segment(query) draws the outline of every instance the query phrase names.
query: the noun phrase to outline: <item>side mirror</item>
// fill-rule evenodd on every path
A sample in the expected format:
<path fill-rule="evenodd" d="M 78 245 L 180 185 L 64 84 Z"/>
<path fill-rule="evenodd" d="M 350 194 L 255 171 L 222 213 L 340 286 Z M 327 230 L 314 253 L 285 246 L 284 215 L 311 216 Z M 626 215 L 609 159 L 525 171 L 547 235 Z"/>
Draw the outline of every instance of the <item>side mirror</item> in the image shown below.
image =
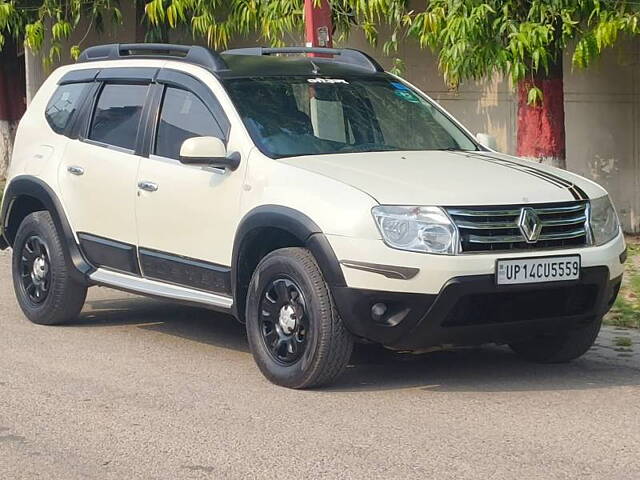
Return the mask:
<path fill-rule="evenodd" d="M 495 137 L 486 133 L 478 133 L 476 136 L 476 140 L 482 145 L 492 150 L 497 150 L 497 141 Z"/>
<path fill-rule="evenodd" d="M 228 153 L 224 143 L 219 138 L 208 136 L 190 138 L 184 141 L 180 150 L 180 162 L 189 165 L 199 165 L 236 170 L 240 162 L 240 156 L 238 152 Z"/>

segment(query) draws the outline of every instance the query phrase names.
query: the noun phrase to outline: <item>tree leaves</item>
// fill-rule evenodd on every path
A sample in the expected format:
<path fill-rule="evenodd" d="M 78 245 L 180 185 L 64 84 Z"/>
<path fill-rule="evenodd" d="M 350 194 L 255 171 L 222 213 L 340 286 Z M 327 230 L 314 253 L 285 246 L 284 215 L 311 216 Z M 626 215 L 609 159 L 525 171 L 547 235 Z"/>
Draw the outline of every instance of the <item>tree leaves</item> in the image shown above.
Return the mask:
<path fill-rule="evenodd" d="M 538 87 L 537 86 L 533 86 L 533 87 L 529 89 L 527 101 L 529 105 L 537 105 L 542 102 L 543 96 L 542 90 Z"/>
<path fill-rule="evenodd" d="M 332 7 L 336 37 L 344 40 L 354 26 L 360 29 L 370 43 L 377 44 L 380 34 L 384 32 L 383 52 L 393 57 L 405 36 L 415 38 L 421 47 L 433 50 L 439 56 L 439 66 L 449 84 L 455 86 L 466 79 L 478 79 L 498 73 L 509 76 L 515 81 L 546 74 L 553 63 L 558 61 L 566 48 L 575 43 L 572 61 L 576 68 L 587 68 L 602 51 L 616 44 L 622 34 L 640 34 L 639 17 L 640 3 L 621 0 L 453 0 L 428 0 L 423 3 L 406 0 L 329 0 Z M 265 43 L 281 46 L 289 35 L 301 36 L 304 24 L 304 0 L 138 0 L 144 5 L 145 19 L 155 31 L 167 33 L 167 29 L 188 28 L 195 37 L 204 38 L 213 48 L 225 48 L 234 37 L 255 34 Z M 122 18 L 118 0 L 0 0 L 0 48 L 5 35 L 24 36 L 25 44 L 34 51 L 40 49 L 47 38 L 51 47 L 47 55 L 50 60 L 60 57 L 60 45 L 78 28 L 86 29 L 83 38 L 69 49 L 71 57 L 75 59 L 90 29 L 100 29 L 106 20 L 121 24 Z"/>
<path fill-rule="evenodd" d="M 51 29 L 52 38 L 55 40 L 59 40 L 68 38 L 71 34 L 72 30 L 71 24 L 66 20 L 61 20 L 55 23 L 54 23 Z"/>
<path fill-rule="evenodd" d="M 77 60 L 80 55 L 81 51 L 80 47 L 77 45 L 73 45 L 70 49 L 70 53 L 71 57 L 74 61 Z"/>
<path fill-rule="evenodd" d="M 25 46 L 33 51 L 40 51 L 44 45 L 48 44 L 48 51 L 43 53 L 43 63 L 47 66 L 62 57 L 63 42 L 69 39 L 76 30 L 83 28 L 81 40 L 69 48 L 69 54 L 74 60 L 79 56 L 81 45 L 91 30 L 101 30 L 104 16 L 108 14 L 114 23 L 122 23 L 122 17 L 118 0 L 0 0 L 0 40 L 8 33 L 16 39 L 23 39 Z"/>
<path fill-rule="evenodd" d="M 563 53 L 573 40 L 577 42 L 573 57 L 574 66 L 584 68 L 590 65 L 604 49 L 611 47 L 617 42 L 621 33 L 640 34 L 638 23 L 640 3 L 614 0 L 533 0 L 526 2 L 515 0 L 429 0 L 423 11 L 412 15 L 408 34 L 416 38 L 422 47 L 429 47 L 438 54 L 440 68 L 448 82 L 454 86 L 467 79 L 477 79 L 498 73 L 510 76 L 514 82 L 547 75 L 552 64 L 561 61 Z M 530 104 L 541 100 L 541 92 L 532 89 L 529 96 Z"/>
<path fill-rule="evenodd" d="M 40 49 L 44 39 L 44 28 L 42 20 L 37 20 L 36 22 L 30 23 L 25 26 L 25 45 L 32 50 L 36 51 Z"/>
<path fill-rule="evenodd" d="M 598 43 L 596 40 L 595 36 L 592 32 L 588 32 L 578 41 L 572 58 L 572 62 L 575 67 L 584 68 L 588 67 L 597 56 L 599 53 Z"/>

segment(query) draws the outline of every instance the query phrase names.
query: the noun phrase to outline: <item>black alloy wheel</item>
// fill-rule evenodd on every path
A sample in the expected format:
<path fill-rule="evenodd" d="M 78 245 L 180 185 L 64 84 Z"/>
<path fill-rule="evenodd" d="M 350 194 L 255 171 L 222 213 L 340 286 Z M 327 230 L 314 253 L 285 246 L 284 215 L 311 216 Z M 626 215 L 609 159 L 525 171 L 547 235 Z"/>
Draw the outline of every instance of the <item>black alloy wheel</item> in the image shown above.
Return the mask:
<path fill-rule="evenodd" d="M 260 323 L 263 341 L 272 358 L 283 365 L 289 365 L 298 361 L 304 353 L 307 343 L 309 332 L 308 320 L 305 300 L 300 288 L 292 279 L 284 277 L 276 277 L 268 282 L 263 291 L 260 313 Z"/>
<path fill-rule="evenodd" d="M 21 285 L 24 291 L 25 296 L 35 305 L 39 305 L 45 301 L 48 295 L 51 284 L 51 274 L 49 249 L 45 241 L 38 235 L 31 235 L 25 242 L 22 249 L 20 261 L 21 273 Z"/>

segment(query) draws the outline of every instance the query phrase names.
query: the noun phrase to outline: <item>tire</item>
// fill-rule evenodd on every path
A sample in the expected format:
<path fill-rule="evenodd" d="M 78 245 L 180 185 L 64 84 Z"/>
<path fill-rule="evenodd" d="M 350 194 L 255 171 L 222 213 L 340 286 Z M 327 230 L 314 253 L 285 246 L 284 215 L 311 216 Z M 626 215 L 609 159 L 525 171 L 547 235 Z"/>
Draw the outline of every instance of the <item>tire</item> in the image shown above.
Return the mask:
<path fill-rule="evenodd" d="M 51 216 L 48 211 L 40 211 L 28 215 L 19 226 L 13 246 L 12 273 L 14 288 L 19 305 L 28 319 L 34 323 L 44 325 L 54 325 L 63 323 L 76 318 L 85 302 L 87 287 L 72 280 L 65 256 L 64 245 L 56 229 Z"/>
<path fill-rule="evenodd" d="M 578 329 L 571 330 L 552 336 L 546 336 L 523 342 L 512 344 L 510 346 L 513 351 L 524 359 L 537 363 L 565 363 L 575 359 L 586 353 L 594 343 L 599 333 L 602 322 L 602 317 L 598 317 L 589 324 Z"/>
<path fill-rule="evenodd" d="M 344 325 L 334 306 L 330 291 L 312 254 L 304 248 L 284 248 L 270 253 L 259 263 L 250 282 L 246 310 L 246 326 L 250 349 L 260 370 L 274 384 L 297 389 L 316 387 L 331 383 L 341 374 L 347 365 L 353 349 L 353 338 Z"/>

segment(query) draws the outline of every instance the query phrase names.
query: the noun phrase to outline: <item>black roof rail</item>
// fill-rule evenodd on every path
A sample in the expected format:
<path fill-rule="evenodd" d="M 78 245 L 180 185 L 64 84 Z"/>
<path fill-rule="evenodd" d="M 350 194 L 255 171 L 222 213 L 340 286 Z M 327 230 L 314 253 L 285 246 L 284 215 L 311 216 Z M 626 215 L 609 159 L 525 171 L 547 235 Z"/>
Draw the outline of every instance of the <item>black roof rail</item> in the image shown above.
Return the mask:
<path fill-rule="evenodd" d="M 220 71 L 229 69 L 227 65 L 217 52 L 201 46 L 190 46 L 171 44 L 147 43 L 133 43 L 129 44 L 107 44 L 90 47 L 84 50 L 78 58 L 77 63 L 107 60 L 115 60 L 130 57 L 154 59 L 170 59 L 179 60 L 205 67 L 213 71 Z"/>
<path fill-rule="evenodd" d="M 233 55 L 251 55 L 264 56 L 280 54 L 307 54 L 311 53 L 328 55 L 336 57 L 334 61 L 362 67 L 374 72 L 383 72 L 384 70 L 377 61 L 367 54 L 359 50 L 346 48 L 338 49 L 319 47 L 284 47 L 278 48 L 256 47 L 242 48 L 229 50 L 222 52 L 222 54 Z"/>

